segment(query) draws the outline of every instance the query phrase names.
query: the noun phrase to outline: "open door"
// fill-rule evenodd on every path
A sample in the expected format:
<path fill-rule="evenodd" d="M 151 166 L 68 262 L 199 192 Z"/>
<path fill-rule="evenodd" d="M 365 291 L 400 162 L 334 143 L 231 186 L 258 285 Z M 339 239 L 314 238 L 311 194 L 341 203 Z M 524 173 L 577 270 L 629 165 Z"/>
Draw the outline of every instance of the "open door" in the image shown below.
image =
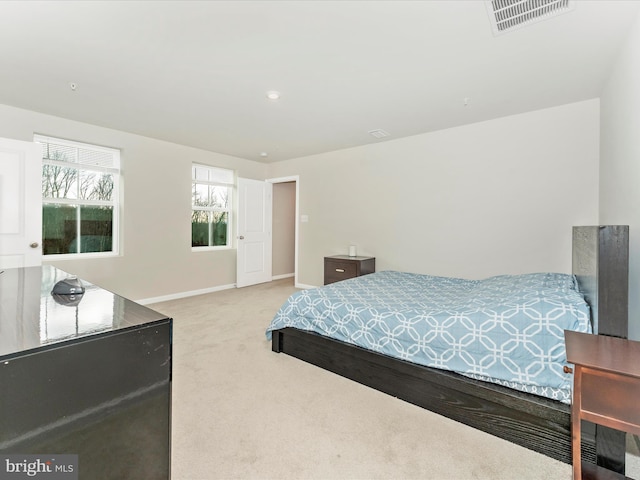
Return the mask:
<path fill-rule="evenodd" d="M 40 145 L 36 143 L 0 138 L 0 269 L 35 266 L 41 265 L 42 247 L 42 196 L 41 192 L 42 154 Z"/>
<path fill-rule="evenodd" d="M 272 221 L 272 184 L 268 182 L 238 178 L 238 217 L 236 242 L 237 240 L 237 272 L 236 287 L 242 287 L 272 281 L 272 239 L 271 235 Z"/>

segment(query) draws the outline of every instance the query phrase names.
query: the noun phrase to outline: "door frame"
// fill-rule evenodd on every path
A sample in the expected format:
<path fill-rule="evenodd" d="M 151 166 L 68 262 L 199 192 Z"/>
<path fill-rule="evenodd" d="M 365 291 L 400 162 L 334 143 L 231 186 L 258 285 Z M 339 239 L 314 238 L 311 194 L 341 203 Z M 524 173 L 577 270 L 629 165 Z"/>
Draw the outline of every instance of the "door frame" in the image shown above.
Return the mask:
<path fill-rule="evenodd" d="M 305 288 L 300 286 L 298 280 L 298 270 L 299 262 L 298 264 L 299 246 L 299 200 L 300 182 L 299 175 L 295 175 L 293 176 L 281 177 L 268 179 L 264 181 L 273 184 L 295 182 L 295 218 L 294 227 L 295 231 L 294 246 L 294 286 L 297 288 Z"/>

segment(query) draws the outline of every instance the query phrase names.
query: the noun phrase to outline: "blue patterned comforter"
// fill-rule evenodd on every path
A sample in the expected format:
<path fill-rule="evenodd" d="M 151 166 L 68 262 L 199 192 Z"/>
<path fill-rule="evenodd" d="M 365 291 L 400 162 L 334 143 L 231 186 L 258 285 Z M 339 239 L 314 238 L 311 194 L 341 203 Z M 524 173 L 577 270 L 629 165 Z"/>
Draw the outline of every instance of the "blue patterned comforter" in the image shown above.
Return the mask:
<path fill-rule="evenodd" d="M 384 271 L 293 294 L 278 311 L 267 330 L 267 338 L 271 338 L 271 331 L 287 327 L 311 331 L 371 350 L 419 364 L 453 371 L 476 378 L 501 384 L 570 403 L 572 377 L 562 371 L 566 361 L 564 329 L 591 332 L 589 308 L 571 275 L 551 273 L 497 276 L 481 280 L 471 280 L 388 271 Z"/>

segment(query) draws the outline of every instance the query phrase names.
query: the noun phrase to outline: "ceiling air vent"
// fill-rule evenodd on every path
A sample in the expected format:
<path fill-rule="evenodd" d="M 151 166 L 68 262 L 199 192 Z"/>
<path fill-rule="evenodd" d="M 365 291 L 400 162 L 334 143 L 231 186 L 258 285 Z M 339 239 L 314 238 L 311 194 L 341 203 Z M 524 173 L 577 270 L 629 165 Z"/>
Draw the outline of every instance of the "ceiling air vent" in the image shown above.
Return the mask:
<path fill-rule="evenodd" d="M 491 0 L 486 3 L 494 34 L 498 35 L 571 11 L 573 8 L 573 0 Z"/>
<path fill-rule="evenodd" d="M 378 139 L 382 138 L 387 137 L 390 135 L 389 133 L 382 129 L 376 129 L 368 132 L 370 135 Z"/>

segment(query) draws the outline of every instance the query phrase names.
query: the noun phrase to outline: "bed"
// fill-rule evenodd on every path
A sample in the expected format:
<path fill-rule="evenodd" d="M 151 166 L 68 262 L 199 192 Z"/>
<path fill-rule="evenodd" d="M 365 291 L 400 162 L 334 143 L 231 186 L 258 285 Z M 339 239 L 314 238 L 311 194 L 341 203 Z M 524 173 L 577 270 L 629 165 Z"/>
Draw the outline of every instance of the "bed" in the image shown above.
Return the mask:
<path fill-rule="evenodd" d="M 628 226 L 591 226 L 573 228 L 573 275 L 540 274 L 493 277 L 484 282 L 391 272 L 382 272 L 341 282 L 307 292 L 302 302 L 299 291 L 284 304 L 267 330 L 274 352 L 285 353 L 386 393 L 567 463 L 571 463 L 570 390 L 572 378 L 564 353 L 563 329 L 627 337 L 628 259 Z M 624 473 L 625 433 L 590 425 L 583 426 L 583 459 Z M 513 310 L 525 310 L 532 324 L 531 330 L 548 330 L 546 338 L 508 343 L 512 348 L 496 347 L 496 340 L 484 335 L 470 335 L 489 325 L 496 331 L 495 318 L 510 320 L 498 328 L 502 334 L 515 328 L 521 333 L 527 326 L 513 326 Z M 296 323 L 287 319 L 286 312 L 299 308 L 296 302 L 316 311 L 317 318 Z M 523 354 L 520 349 L 543 352 L 534 369 L 518 364 Z M 428 291 L 432 286 L 440 292 L 426 299 L 412 295 L 414 291 Z M 487 295 L 501 300 L 505 310 L 498 310 L 485 299 Z M 431 325 L 439 335 L 416 330 L 418 324 Z M 436 336 L 446 341 L 440 346 L 422 340 Z M 396 333 L 398 329 L 409 333 L 410 341 L 404 343 Z M 502 374 L 506 366 L 507 374 L 516 374 L 518 382 L 506 381 Z M 473 357 L 468 353 L 488 348 L 491 353 Z M 449 330 L 452 324 L 463 325 L 462 333 Z M 373 335 L 371 326 L 382 328 L 382 337 Z M 380 321 L 390 316 L 396 316 L 393 322 Z M 417 351 L 426 352 L 426 358 L 419 358 Z M 493 314 L 493 324 L 487 316 L 487 309 Z M 517 289 L 509 287 L 509 281 L 519 285 Z"/>

